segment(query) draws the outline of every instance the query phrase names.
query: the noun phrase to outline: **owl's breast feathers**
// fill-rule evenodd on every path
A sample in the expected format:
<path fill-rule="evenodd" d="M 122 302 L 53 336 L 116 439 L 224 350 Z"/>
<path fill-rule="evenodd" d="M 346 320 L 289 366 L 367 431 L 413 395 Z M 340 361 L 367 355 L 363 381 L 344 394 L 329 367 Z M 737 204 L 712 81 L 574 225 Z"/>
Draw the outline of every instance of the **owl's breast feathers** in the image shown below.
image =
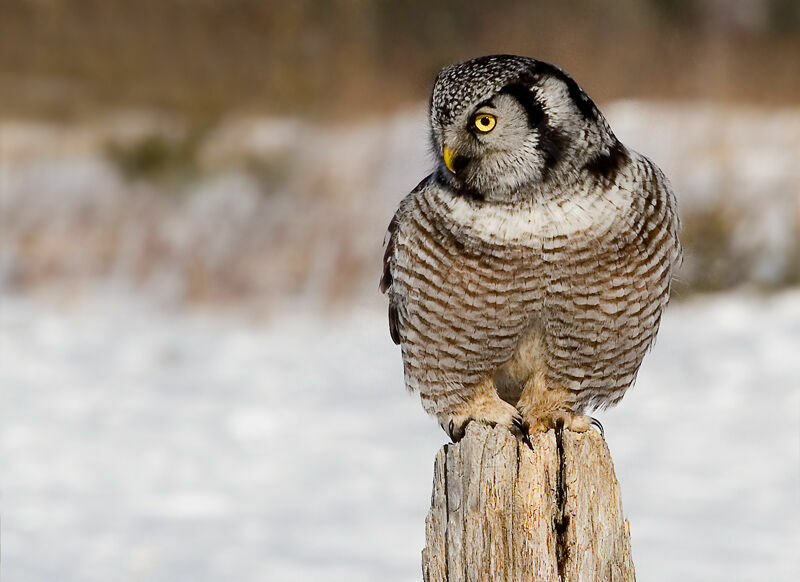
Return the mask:
<path fill-rule="evenodd" d="M 679 260 L 678 225 L 674 197 L 664 176 L 656 166 L 642 156 L 628 151 L 623 159 L 614 153 L 596 161 L 597 168 L 571 190 L 513 205 L 492 204 L 458 196 L 429 176 L 403 200 L 390 223 L 380 288 L 389 295 L 389 327 L 393 341 L 402 345 L 408 388 L 425 388 L 426 384 L 463 385 L 476 382 L 510 360 L 530 328 L 535 327 L 543 334 L 541 352 L 553 382 L 579 393 L 580 404 L 601 406 L 615 403 L 633 381 L 642 358 L 652 342 L 667 298 L 673 265 Z"/>

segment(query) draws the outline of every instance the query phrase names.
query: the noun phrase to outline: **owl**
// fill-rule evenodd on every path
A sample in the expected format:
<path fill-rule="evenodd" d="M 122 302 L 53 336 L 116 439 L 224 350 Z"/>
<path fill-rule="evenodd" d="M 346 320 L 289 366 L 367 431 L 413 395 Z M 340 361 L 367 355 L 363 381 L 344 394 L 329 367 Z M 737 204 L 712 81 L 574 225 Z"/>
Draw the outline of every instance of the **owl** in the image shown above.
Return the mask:
<path fill-rule="evenodd" d="M 556 427 L 584 432 L 593 420 L 585 413 L 617 404 L 635 379 L 643 358 L 656 337 L 662 312 L 667 304 L 673 272 L 681 256 L 676 202 L 667 178 L 651 160 L 621 144 L 592 100 L 566 72 L 557 66 L 525 57 L 496 54 L 445 67 L 437 76 L 430 101 L 430 139 L 437 161 L 435 169 L 400 204 L 388 228 L 380 289 L 388 295 L 390 337 L 401 346 L 406 386 L 420 395 L 423 406 L 457 442 L 470 421 L 506 426 L 519 436 Z"/>

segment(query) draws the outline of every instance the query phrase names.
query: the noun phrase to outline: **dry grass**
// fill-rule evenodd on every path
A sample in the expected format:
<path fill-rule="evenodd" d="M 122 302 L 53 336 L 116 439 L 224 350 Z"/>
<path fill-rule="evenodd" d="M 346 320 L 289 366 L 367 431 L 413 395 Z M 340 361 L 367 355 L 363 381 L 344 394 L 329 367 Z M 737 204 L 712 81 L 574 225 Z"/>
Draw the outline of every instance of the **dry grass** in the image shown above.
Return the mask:
<path fill-rule="evenodd" d="M 9 289 L 80 289 L 112 283 L 179 302 L 252 303 L 277 307 L 298 298 L 324 304 L 366 300 L 376 302 L 382 238 L 395 205 L 427 171 L 426 132 L 421 109 L 366 123 L 319 125 L 284 119 L 234 118 L 196 135 L 160 120 L 147 131 L 120 131 L 116 123 L 57 129 L 0 126 L 5 194 L 0 199 L 0 286 Z M 800 283 L 800 170 L 795 161 L 800 151 L 800 112 L 788 110 L 775 112 L 700 106 L 621 103 L 607 108 L 613 123 L 630 145 L 652 155 L 672 179 L 680 200 L 686 256 L 675 296 L 747 286 L 768 289 Z"/>
<path fill-rule="evenodd" d="M 747 282 L 752 278 L 753 266 L 762 249 L 743 245 L 739 242 L 741 238 L 739 231 L 746 223 L 746 212 L 741 208 L 719 199 L 714 203 L 682 214 L 682 225 L 681 239 L 685 249 L 684 262 L 681 279 L 685 292 L 690 291 L 708 292 L 734 288 Z"/>

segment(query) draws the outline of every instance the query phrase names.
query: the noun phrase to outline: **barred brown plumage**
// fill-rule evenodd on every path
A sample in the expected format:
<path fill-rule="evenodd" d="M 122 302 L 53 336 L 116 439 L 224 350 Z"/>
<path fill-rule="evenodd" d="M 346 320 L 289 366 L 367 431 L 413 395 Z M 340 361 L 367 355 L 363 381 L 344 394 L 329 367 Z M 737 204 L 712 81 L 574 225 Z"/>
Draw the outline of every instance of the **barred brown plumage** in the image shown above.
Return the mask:
<path fill-rule="evenodd" d="M 676 203 L 666 178 L 651 161 L 621 144 L 592 102 L 566 73 L 554 66 L 521 57 L 499 56 L 477 59 L 445 68 L 437 79 L 431 104 L 432 141 L 436 152 L 448 147 L 459 163 L 449 167 L 440 156 L 436 169 L 401 203 L 389 227 L 381 289 L 388 294 L 391 338 L 401 345 L 407 387 L 420 393 L 424 408 L 456 439 L 470 420 L 504 424 L 516 431 L 545 429 L 558 423 L 582 431 L 589 426 L 584 411 L 616 404 L 634 380 L 645 353 L 653 343 L 668 296 L 673 269 L 680 257 Z M 470 122 L 480 113 L 496 117 L 496 124 L 490 132 L 478 133 Z"/>

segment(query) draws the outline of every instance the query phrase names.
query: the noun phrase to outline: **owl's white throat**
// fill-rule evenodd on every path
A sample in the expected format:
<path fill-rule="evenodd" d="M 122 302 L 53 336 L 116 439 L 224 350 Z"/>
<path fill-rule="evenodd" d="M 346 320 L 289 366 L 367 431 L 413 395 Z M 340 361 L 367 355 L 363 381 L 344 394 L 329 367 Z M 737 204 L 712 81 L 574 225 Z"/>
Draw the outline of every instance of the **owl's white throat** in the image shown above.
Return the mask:
<path fill-rule="evenodd" d="M 511 205 L 481 204 L 453 194 L 442 193 L 442 203 L 450 219 L 467 231 L 470 235 L 490 243 L 538 244 L 543 239 L 559 236 L 569 236 L 581 233 L 597 236 L 607 232 L 618 224 L 624 224 L 632 211 L 633 198 L 630 191 L 615 186 L 606 190 L 593 189 L 589 192 L 577 192 L 568 198 L 557 200 L 531 200 Z"/>

